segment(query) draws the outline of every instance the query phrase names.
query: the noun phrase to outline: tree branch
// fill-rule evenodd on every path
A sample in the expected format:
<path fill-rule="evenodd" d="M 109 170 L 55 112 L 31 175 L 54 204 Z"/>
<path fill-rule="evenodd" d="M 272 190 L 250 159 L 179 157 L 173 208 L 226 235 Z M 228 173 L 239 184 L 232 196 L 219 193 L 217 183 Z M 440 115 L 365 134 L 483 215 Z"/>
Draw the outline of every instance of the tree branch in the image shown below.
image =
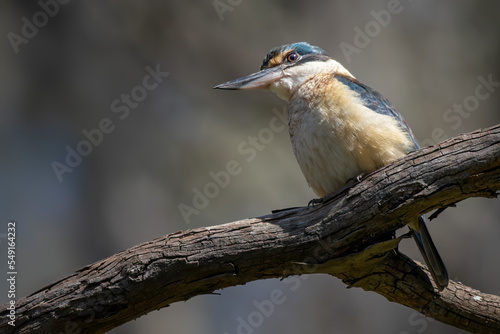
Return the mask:
<path fill-rule="evenodd" d="M 1 329 L 3 333 L 49 332 L 54 333 L 102 333 L 149 312 L 198 295 L 211 293 L 215 290 L 267 278 L 277 278 L 306 273 L 327 273 L 339 278 L 348 285 L 379 293 L 391 301 L 405 305 L 437 320 L 471 332 L 496 333 L 500 332 L 500 297 L 479 292 L 454 281 L 441 294 L 434 289 L 426 268 L 397 251 L 397 245 L 403 237 L 392 239 L 393 232 L 422 213 L 448 206 L 470 197 L 495 197 L 500 188 L 500 124 L 489 129 L 476 131 L 415 152 L 365 177 L 361 182 L 332 195 L 321 205 L 281 211 L 270 215 L 209 227 L 177 232 L 131 248 L 90 265 L 55 283 L 17 301 L 16 327 L 9 326 L 7 305 L 0 307 Z"/>

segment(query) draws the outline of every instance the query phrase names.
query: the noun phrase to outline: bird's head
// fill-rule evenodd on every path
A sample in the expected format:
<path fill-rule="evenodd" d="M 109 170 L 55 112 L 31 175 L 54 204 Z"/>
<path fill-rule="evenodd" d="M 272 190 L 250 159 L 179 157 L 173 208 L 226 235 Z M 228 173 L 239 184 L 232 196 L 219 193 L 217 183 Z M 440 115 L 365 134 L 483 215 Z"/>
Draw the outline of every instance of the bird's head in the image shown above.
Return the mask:
<path fill-rule="evenodd" d="M 260 71 L 213 87 L 219 89 L 235 90 L 254 89 L 268 89 L 274 92 L 280 97 L 288 101 L 299 86 L 307 80 L 319 73 L 338 73 L 353 77 L 341 64 L 334 60 L 322 49 L 305 42 L 299 42 L 273 48 L 266 56 L 261 67 Z"/>

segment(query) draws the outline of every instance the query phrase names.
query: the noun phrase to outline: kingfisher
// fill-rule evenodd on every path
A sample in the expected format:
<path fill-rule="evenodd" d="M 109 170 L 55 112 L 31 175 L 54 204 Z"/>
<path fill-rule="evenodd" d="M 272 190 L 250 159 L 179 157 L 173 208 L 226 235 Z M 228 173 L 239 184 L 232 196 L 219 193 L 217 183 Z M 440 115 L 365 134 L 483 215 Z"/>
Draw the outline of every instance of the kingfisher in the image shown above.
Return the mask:
<path fill-rule="evenodd" d="M 228 90 L 268 89 L 288 103 L 288 121 L 290 138 L 297 161 L 310 187 L 321 198 L 342 188 L 351 180 L 376 170 L 420 148 L 411 130 L 401 115 L 389 101 L 376 91 L 358 81 L 349 71 L 320 48 L 305 42 L 299 42 L 280 46 L 271 49 L 264 59 L 260 71 L 213 87 Z M 426 219 L 423 214 L 408 225 L 437 287 L 440 292 L 448 285 L 449 277 L 445 266 L 432 240 L 426 224 Z"/>

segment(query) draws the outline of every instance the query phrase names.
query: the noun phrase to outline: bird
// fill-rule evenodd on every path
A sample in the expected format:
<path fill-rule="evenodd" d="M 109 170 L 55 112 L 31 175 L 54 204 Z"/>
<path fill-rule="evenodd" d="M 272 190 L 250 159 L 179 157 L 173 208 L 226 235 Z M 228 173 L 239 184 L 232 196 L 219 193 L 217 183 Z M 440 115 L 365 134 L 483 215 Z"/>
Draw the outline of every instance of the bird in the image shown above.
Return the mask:
<path fill-rule="evenodd" d="M 305 42 L 298 42 L 272 48 L 266 55 L 258 72 L 217 85 L 214 89 L 233 90 L 268 89 L 287 102 L 289 133 L 294 153 L 307 183 L 318 196 L 322 197 L 335 192 L 344 187 L 349 181 L 374 171 L 420 148 L 410 128 L 401 115 L 391 103 L 378 92 L 357 80 L 348 70 L 321 48 Z M 449 280 L 448 273 L 427 228 L 425 214 L 407 223 L 439 292 L 447 287 Z"/>

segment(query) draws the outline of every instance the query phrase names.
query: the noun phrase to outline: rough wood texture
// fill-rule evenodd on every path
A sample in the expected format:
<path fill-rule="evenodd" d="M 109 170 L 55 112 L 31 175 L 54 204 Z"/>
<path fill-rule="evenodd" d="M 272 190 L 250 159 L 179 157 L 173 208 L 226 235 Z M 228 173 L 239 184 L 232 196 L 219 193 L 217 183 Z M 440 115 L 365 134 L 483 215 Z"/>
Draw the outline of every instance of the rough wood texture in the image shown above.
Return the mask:
<path fill-rule="evenodd" d="M 357 184 L 329 197 L 324 204 L 278 212 L 270 215 L 209 227 L 177 232 L 134 247 L 82 268 L 75 273 L 18 301 L 16 327 L 8 326 L 6 305 L 0 307 L 0 332 L 5 333 L 102 333 L 149 312 L 201 294 L 210 294 L 215 290 L 260 279 L 281 277 L 304 273 L 327 273 L 339 278 L 348 285 L 379 293 L 391 301 L 406 305 L 432 318 L 465 330 L 478 333 L 500 333 L 500 297 L 485 294 L 456 282 L 440 293 L 433 287 L 426 269 L 395 250 L 401 238 L 392 239 L 393 232 L 424 212 L 447 206 L 470 197 L 495 197 L 500 187 L 500 125 L 489 129 L 476 131 L 421 150 L 369 175 Z"/>

